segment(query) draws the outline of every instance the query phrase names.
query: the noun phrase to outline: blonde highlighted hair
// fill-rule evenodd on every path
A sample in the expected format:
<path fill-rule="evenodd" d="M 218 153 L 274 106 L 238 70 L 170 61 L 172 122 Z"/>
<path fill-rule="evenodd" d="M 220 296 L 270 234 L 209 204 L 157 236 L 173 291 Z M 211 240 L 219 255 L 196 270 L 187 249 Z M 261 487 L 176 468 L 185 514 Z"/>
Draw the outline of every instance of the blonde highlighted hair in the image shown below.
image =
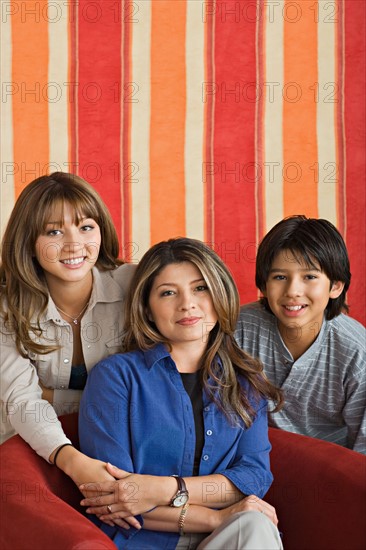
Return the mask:
<path fill-rule="evenodd" d="M 203 386 L 208 394 L 226 414 L 230 420 L 238 416 L 249 428 L 254 418 L 254 411 L 248 395 L 243 391 L 238 379 L 238 375 L 244 376 L 250 383 L 252 397 L 259 399 L 261 395 L 277 403 L 276 411 L 280 408 L 283 399 L 281 391 L 270 383 L 264 375 L 262 364 L 239 348 L 234 338 L 234 333 L 239 313 L 240 304 L 238 290 L 231 274 L 225 264 L 214 251 L 201 241 L 188 238 L 177 238 L 161 242 L 155 245 L 145 253 L 137 268 L 126 305 L 127 311 L 126 320 L 125 349 L 129 351 L 135 349 L 148 349 L 159 343 L 170 344 L 148 318 L 148 305 L 151 289 L 155 278 L 167 265 L 191 262 L 200 270 L 210 292 L 218 320 L 209 335 L 207 348 L 201 362 L 201 373 Z"/>

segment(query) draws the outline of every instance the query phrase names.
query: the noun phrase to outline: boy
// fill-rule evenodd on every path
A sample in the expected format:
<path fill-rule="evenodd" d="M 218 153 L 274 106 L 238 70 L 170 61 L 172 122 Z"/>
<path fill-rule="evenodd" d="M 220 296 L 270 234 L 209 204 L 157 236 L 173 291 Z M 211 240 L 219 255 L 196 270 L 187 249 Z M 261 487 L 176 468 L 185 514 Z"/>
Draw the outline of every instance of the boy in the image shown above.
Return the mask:
<path fill-rule="evenodd" d="M 304 216 L 292 216 L 281 221 L 270 230 L 259 246 L 256 263 L 256 284 L 263 296 L 259 301 L 242 307 L 236 333 L 238 344 L 246 351 L 263 362 L 267 377 L 285 391 L 285 406 L 281 411 L 270 417 L 270 425 L 286 430 L 333 442 L 366 454 L 366 355 L 365 351 L 366 333 L 365 328 L 355 320 L 342 313 L 349 311 L 345 301 L 351 278 L 348 255 L 345 244 L 339 232 L 329 221 L 322 219 L 309 219 Z"/>

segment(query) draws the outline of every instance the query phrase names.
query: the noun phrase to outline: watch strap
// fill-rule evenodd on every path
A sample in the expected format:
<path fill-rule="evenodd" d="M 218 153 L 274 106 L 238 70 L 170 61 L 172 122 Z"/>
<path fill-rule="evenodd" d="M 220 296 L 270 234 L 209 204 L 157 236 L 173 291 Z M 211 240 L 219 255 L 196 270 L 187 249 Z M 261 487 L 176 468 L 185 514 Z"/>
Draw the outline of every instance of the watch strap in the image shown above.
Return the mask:
<path fill-rule="evenodd" d="M 181 476 L 175 475 L 170 476 L 173 477 L 177 480 L 178 488 L 177 492 L 172 498 L 170 504 L 170 506 L 174 506 L 174 502 L 176 498 L 183 494 L 187 495 L 188 498 L 189 494 L 184 480 Z"/>

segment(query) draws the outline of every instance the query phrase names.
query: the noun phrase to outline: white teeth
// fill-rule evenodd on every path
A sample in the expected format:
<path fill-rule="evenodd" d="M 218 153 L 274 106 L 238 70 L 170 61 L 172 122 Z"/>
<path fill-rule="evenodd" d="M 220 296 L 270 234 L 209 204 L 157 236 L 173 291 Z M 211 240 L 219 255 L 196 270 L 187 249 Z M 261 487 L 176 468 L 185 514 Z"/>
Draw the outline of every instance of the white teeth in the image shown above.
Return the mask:
<path fill-rule="evenodd" d="M 69 265 L 74 265 L 82 263 L 84 259 L 83 257 L 79 258 L 78 258 L 66 260 L 62 260 L 62 263 Z"/>
<path fill-rule="evenodd" d="M 287 310 L 293 311 L 297 311 L 301 309 L 302 309 L 303 306 L 299 305 L 301 306 L 285 306 Z"/>

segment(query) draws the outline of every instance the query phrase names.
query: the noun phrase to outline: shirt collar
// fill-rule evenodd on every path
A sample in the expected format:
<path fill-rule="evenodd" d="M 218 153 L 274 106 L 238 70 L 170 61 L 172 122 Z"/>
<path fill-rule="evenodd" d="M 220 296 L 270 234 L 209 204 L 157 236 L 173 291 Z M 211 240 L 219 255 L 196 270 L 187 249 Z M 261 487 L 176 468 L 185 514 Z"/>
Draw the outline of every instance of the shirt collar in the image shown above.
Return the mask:
<path fill-rule="evenodd" d="M 159 343 L 152 348 L 147 350 L 142 351 L 144 355 L 146 366 L 150 370 L 154 365 L 154 364 L 162 359 L 167 358 L 171 358 L 170 354 L 165 345 L 161 343 Z"/>
<path fill-rule="evenodd" d="M 93 280 L 93 287 L 87 310 L 93 308 L 97 302 L 111 303 L 122 300 L 121 297 L 121 288 L 111 275 L 110 271 L 100 271 L 95 266 L 92 268 Z M 62 320 L 53 300 L 49 294 L 49 300 L 44 316 L 44 320 L 47 321 L 52 320 L 57 322 Z M 36 316 L 34 316 L 32 320 L 36 321 Z"/>
<path fill-rule="evenodd" d="M 92 270 L 93 278 L 93 288 L 89 304 L 92 307 L 98 302 L 110 303 L 122 300 L 121 295 L 121 288 L 118 284 L 114 279 L 112 275 L 113 271 L 100 271 L 94 266 Z"/>

